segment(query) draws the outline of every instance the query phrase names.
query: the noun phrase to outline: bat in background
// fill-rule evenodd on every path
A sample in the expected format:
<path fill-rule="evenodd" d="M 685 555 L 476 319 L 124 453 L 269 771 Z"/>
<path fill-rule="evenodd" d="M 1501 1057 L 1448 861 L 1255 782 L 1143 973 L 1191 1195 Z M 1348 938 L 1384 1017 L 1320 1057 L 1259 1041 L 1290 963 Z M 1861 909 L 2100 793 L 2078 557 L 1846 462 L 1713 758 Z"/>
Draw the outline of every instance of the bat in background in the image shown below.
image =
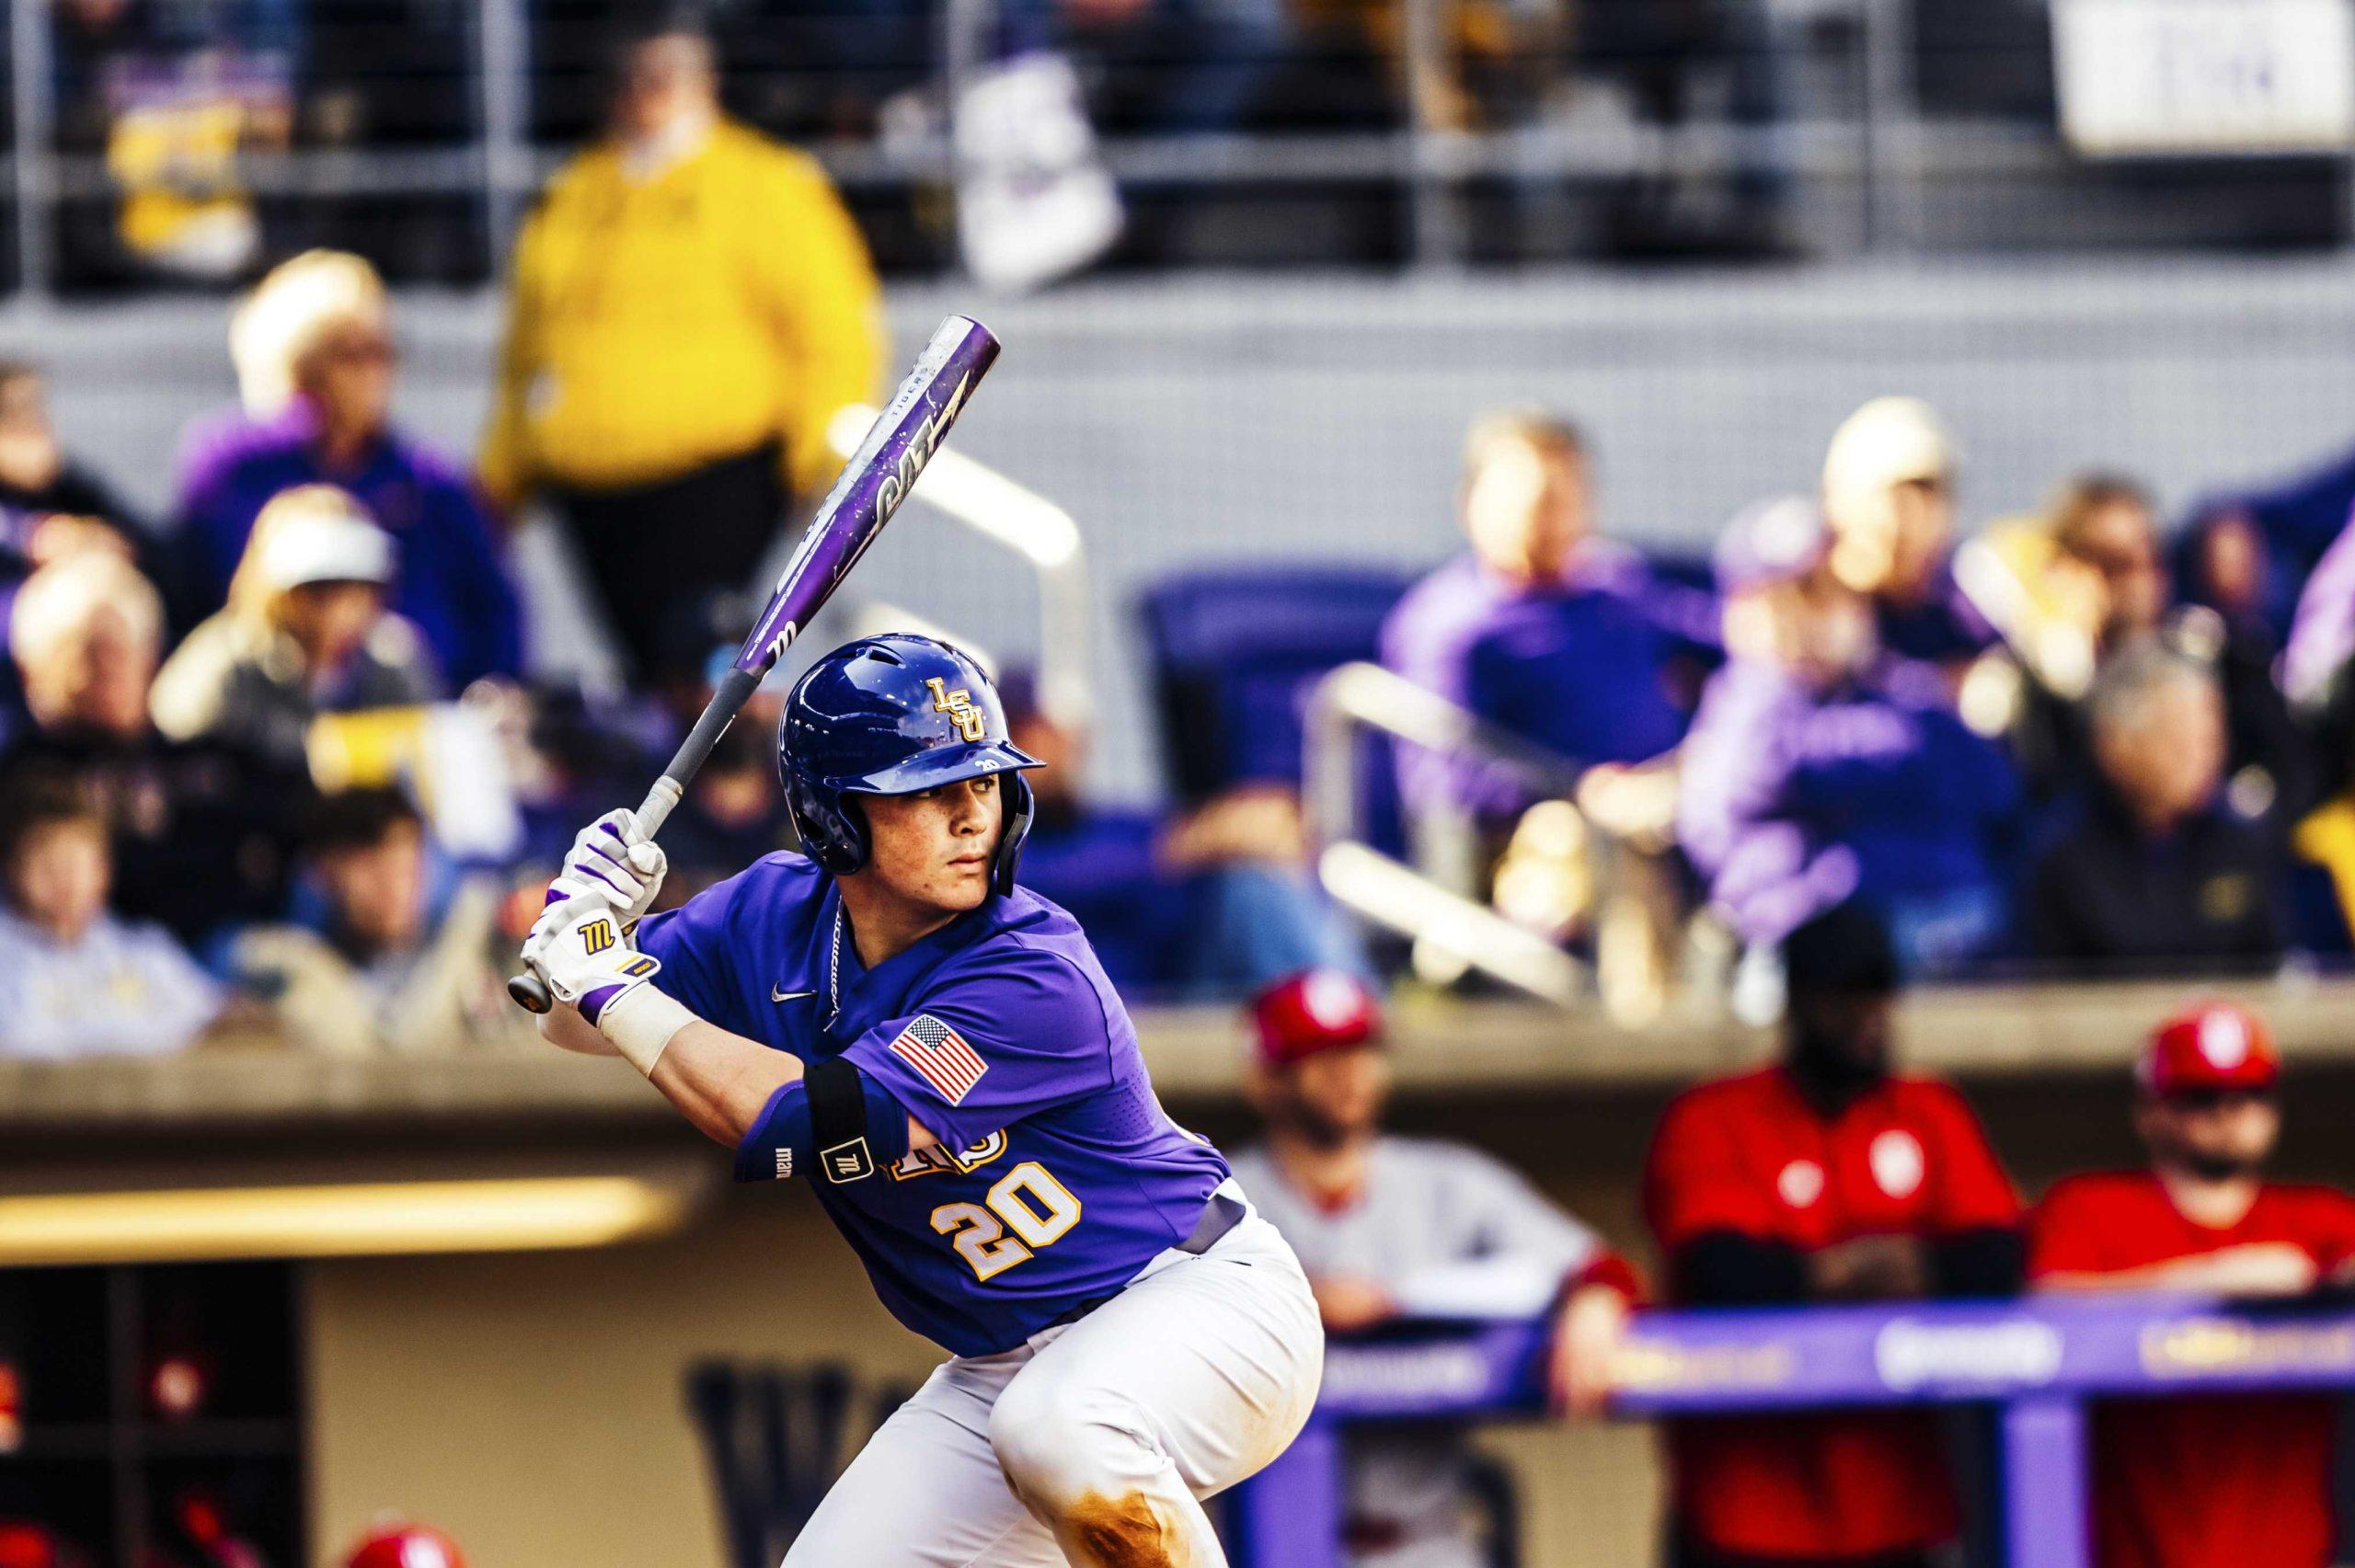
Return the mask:
<path fill-rule="evenodd" d="M 650 837 L 658 830 L 739 712 L 815 612 L 827 601 L 900 506 L 1000 350 L 997 339 L 980 323 L 955 315 L 945 319 L 817 510 L 732 666 L 718 684 L 714 695 L 637 811 L 638 821 Z M 553 1004 L 550 992 L 537 974 L 511 976 L 506 985 L 511 997 L 529 1013 L 546 1013 Z"/>

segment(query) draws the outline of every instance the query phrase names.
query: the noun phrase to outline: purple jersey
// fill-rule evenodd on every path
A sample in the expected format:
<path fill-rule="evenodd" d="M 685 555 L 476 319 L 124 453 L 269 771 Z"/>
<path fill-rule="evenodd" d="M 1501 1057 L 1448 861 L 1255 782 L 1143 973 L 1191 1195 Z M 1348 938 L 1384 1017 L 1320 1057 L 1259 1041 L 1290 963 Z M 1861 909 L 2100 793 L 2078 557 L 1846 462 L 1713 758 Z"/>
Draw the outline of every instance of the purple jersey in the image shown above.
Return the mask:
<path fill-rule="evenodd" d="M 882 1302 L 902 1324 L 961 1356 L 994 1354 L 1120 1289 L 1160 1252 L 1185 1240 L 1229 1168 L 1215 1148 L 1175 1125 L 1156 1101 L 1129 1017 L 1074 920 L 1026 889 L 997 897 L 869 971 L 859 963 L 833 880 L 801 854 L 775 853 L 638 928 L 638 945 L 665 965 L 655 984 L 712 1024 L 812 1062 L 845 1056 L 942 1141 L 861 1179 L 811 1184 L 821 1202 L 859 1255 Z M 777 1162 L 764 1124 L 739 1149 L 739 1180 L 771 1178 Z"/>

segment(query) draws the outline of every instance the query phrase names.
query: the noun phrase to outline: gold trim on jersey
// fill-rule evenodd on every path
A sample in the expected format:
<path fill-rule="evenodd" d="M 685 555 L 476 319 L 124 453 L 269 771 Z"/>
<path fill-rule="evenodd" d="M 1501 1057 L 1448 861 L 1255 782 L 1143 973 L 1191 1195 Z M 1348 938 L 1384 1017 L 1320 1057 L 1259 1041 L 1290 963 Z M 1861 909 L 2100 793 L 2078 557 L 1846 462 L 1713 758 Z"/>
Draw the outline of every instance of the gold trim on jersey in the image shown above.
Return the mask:
<path fill-rule="evenodd" d="M 903 1181 L 953 1170 L 969 1173 L 1001 1157 L 1007 1148 L 1005 1132 L 998 1130 L 961 1152 L 952 1153 L 942 1144 L 911 1151 L 889 1170 L 893 1181 Z"/>

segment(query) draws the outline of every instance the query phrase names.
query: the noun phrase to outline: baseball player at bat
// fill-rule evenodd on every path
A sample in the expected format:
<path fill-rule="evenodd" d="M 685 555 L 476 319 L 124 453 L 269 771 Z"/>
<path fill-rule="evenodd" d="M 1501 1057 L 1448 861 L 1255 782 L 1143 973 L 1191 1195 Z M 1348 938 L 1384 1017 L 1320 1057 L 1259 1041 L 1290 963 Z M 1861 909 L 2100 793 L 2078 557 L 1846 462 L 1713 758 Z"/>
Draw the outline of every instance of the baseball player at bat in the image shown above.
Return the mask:
<path fill-rule="evenodd" d="M 558 1001 L 541 1027 L 560 1047 L 625 1056 L 699 1129 L 733 1148 L 738 1180 L 807 1179 L 895 1318 L 951 1353 L 917 1395 L 879 1428 L 787 1553 L 787 1568 L 1213 1568 L 1226 1561 L 1199 1501 L 1252 1474 L 1286 1448 L 1309 1414 L 1322 1370 L 1322 1331 L 1311 1288 L 1286 1242 L 1248 1205 L 1217 1149 L 1172 1122 L 1155 1095 L 1126 1011 L 1071 916 L 1015 883 L 1032 797 L 997 694 L 975 661 L 943 642 L 901 634 L 856 641 L 820 658 L 789 692 L 776 744 L 787 803 L 807 853 L 773 853 L 672 911 L 649 917 L 664 863 L 630 812 L 613 812 L 580 835 L 524 952 Z"/>

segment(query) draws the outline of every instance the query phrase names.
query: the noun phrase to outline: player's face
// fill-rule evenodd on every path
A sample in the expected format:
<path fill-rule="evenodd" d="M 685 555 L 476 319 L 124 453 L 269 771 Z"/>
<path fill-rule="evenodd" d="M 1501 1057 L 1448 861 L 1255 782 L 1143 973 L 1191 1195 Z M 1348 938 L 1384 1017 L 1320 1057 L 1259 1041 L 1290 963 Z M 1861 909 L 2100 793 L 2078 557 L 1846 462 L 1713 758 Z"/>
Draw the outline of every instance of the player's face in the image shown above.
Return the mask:
<path fill-rule="evenodd" d="M 415 945 L 422 932 L 425 899 L 425 859 L 421 830 L 414 823 L 397 822 L 377 844 L 343 849 L 319 857 L 317 869 L 337 920 L 346 934 L 373 949 L 397 951 Z"/>
<path fill-rule="evenodd" d="M 2143 1100 L 2138 1107 L 2138 1128 L 2155 1158 L 2214 1181 L 2254 1173 L 2270 1158 L 2280 1130 L 2279 1104 L 2271 1093 L 2245 1091 L 2218 1091 Z"/>
<path fill-rule="evenodd" d="M 709 46 L 700 40 L 684 36 L 650 38 L 631 47 L 622 62 L 614 113 L 615 126 L 626 138 L 654 136 L 684 114 L 709 109 L 716 89 L 715 69 Z"/>
<path fill-rule="evenodd" d="M 1464 499 L 1465 527 L 1478 556 L 1492 569 L 1514 579 L 1551 583 L 1564 575 L 1576 550 L 1591 532 L 1591 498 L 1584 461 L 1576 455 L 1515 441 L 1499 444 L 1469 479 Z"/>
<path fill-rule="evenodd" d="M 2140 816 L 2157 822 L 2172 822 L 2203 808 L 2219 788 L 2228 759 L 2229 739 L 2220 691 L 2208 680 L 2190 675 L 2171 681 L 2142 704 L 2096 729 L 2096 752 L 2105 774 Z"/>
<path fill-rule="evenodd" d="M 383 589 L 367 582 L 328 582 L 302 585 L 287 590 L 279 602 L 276 619 L 316 671 L 338 668 L 358 649 L 384 612 Z"/>
<path fill-rule="evenodd" d="M 372 321 L 356 319 L 343 322 L 329 329 L 305 360 L 299 373 L 305 391 L 323 407 L 335 427 L 368 432 L 381 429 L 389 414 L 397 349 L 384 326 Z"/>
<path fill-rule="evenodd" d="M 1391 1082 L 1388 1059 L 1380 1047 L 1372 1043 L 1322 1051 L 1282 1070 L 1272 1112 L 1320 1142 L 1335 1143 L 1372 1131 L 1380 1123 Z"/>
<path fill-rule="evenodd" d="M 867 870 L 879 885 L 905 901 L 941 911 L 962 912 L 979 906 L 989 894 L 992 862 L 1004 820 L 1004 792 L 997 775 L 986 775 L 909 795 L 861 797 L 870 831 L 871 852 Z"/>
<path fill-rule="evenodd" d="M 54 935 L 73 939 L 85 933 L 102 909 L 110 882 L 109 852 L 104 830 L 95 822 L 76 819 L 37 828 L 26 839 L 8 871 L 10 901 L 22 916 Z"/>
<path fill-rule="evenodd" d="M 1789 1047 L 1793 1066 L 1830 1082 L 1850 1086 L 1876 1082 L 1889 1071 L 1893 1000 L 1879 991 L 1793 991 L 1788 1001 Z"/>

